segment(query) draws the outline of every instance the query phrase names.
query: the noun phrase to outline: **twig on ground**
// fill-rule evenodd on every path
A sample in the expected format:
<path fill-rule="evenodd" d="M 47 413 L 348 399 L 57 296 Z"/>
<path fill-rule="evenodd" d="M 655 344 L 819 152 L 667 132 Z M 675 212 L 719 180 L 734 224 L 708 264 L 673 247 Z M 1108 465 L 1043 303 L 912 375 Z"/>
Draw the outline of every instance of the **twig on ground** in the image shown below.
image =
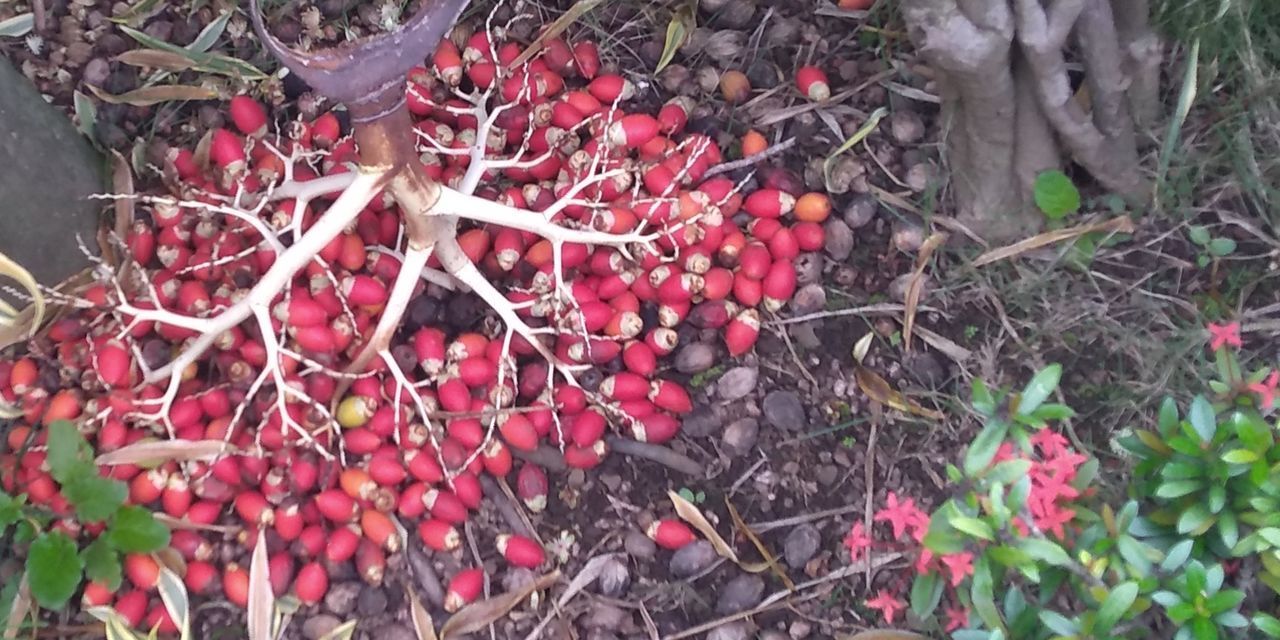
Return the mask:
<path fill-rule="evenodd" d="M 893 315 L 905 311 L 905 307 L 901 304 L 891 303 L 880 303 L 857 307 L 817 312 L 790 318 L 782 318 L 768 321 L 766 325 L 775 326 L 792 324 L 827 318 L 855 315 L 882 316 Z M 933 307 L 921 306 L 917 310 L 934 313 L 938 313 L 949 318 L 950 316 L 941 310 Z"/>
<path fill-rule="evenodd" d="M 661 464 L 676 471 L 692 476 L 702 476 L 704 472 L 703 465 L 667 447 L 633 440 L 612 435 L 607 435 L 605 440 L 611 451 L 624 455 L 646 459 Z"/>
<path fill-rule="evenodd" d="M 704 177 L 707 178 L 746 167 L 783 153 L 795 145 L 796 139 L 792 137 L 755 154 L 734 161 L 726 162 L 713 166 L 704 173 Z"/>

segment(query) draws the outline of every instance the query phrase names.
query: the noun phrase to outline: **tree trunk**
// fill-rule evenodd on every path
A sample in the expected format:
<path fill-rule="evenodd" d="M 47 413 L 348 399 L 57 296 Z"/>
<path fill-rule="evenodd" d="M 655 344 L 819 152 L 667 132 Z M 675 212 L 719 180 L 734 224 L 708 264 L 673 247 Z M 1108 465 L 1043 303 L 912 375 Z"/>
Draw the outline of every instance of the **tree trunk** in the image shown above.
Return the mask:
<path fill-rule="evenodd" d="M 1159 99 L 1152 89 L 1149 64 L 1152 39 L 1145 18 L 1146 7 L 1126 6 L 1113 17 L 1111 0 L 1057 0 L 1046 7 L 1040 0 L 903 0 L 902 6 L 911 37 L 937 75 L 943 110 L 947 163 L 951 171 L 951 188 L 960 221 L 991 242 L 1006 242 L 1030 234 L 1043 220 L 1032 204 L 1031 191 L 1037 173 L 1063 165 L 1061 149 L 1106 188 L 1136 202 L 1146 199 L 1150 187 L 1139 170 L 1134 121 L 1149 123 Z M 1092 100 L 1092 111 L 1086 111 L 1072 91 L 1063 50 L 1073 33 Z"/>
<path fill-rule="evenodd" d="M 21 74 L 8 63 L 0 60 L 0 168 L 0 193 L 5 207 L 0 217 L 0 251 L 25 268 L 42 284 L 53 286 L 88 265 L 88 261 L 76 244 L 77 235 L 90 250 L 97 246 L 96 233 L 101 205 L 87 198 L 91 194 L 105 191 L 101 170 L 102 160 L 64 115 L 48 104 Z M 7 298 L 17 307 L 25 306 L 24 301 Z M 0 290 L 0 299 L 7 295 Z"/>

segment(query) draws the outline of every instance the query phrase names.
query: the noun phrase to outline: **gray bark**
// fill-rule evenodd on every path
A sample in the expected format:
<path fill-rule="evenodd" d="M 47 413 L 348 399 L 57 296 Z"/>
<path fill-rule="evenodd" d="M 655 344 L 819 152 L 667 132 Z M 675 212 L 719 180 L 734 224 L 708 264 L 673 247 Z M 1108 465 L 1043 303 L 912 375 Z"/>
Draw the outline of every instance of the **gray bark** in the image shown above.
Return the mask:
<path fill-rule="evenodd" d="M 1134 120 L 1140 127 L 1149 127 L 1156 124 L 1161 112 L 1160 91 L 1160 67 L 1162 60 L 1162 42 L 1149 23 L 1150 9 L 1148 0 L 1111 0 L 1118 40 L 1125 52 L 1124 62 L 1126 74 L 1130 80 L 1128 94 Z"/>
<path fill-rule="evenodd" d="M 1112 4 L 1130 4 L 1127 0 L 901 0 L 909 32 L 923 58 L 936 70 L 946 129 L 947 160 L 958 217 L 980 235 L 992 241 L 1005 241 L 1028 234 L 1042 218 L 1032 210 L 1030 194 L 1037 173 L 1062 165 L 1061 148 L 1108 189 L 1139 203 L 1149 195 L 1149 186 L 1139 169 L 1134 120 L 1151 117 L 1151 101 L 1159 96 L 1134 96 L 1141 83 L 1134 73 L 1147 69 L 1131 63 L 1139 49 L 1125 38 L 1147 35 L 1145 0 L 1114 10 Z M 1091 111 L 1077 100 L 1068 77 L 1064 47 L 1074 33 L 1093 101 Z"/>
<path fill-rule="evenodd" d="M 75 242 L 77 234 L 88 248 L 96 247 L 96 232 L 102 205 L 88 199 L 89 195 L 105 191 L 100 157 L 64 115 L 47 103 L 22 75 L 6 61 L 0 61 L 0 168 L 0 203 L 0 251 L 27 269 L 42 284 L 53 286 L 84 268 L 89 263 Z M 16 307 L 26 306 L 20 301 L 6 297 Z"/>

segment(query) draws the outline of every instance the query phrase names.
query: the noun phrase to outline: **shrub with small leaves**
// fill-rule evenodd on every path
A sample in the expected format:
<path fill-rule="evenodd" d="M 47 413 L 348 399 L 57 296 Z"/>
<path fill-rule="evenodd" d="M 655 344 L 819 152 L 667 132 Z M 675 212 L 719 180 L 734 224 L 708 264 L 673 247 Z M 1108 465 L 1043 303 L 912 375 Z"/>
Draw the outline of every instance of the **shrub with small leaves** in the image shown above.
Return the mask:
<path fill-rule="evenodd" d="M 58 514 L 27 504 L 25 495 L 11 496 L 0 492 L 0 538 L 14 527 L 9 544 L 26 547 L 26 580 L 32 597 L 41 607 L 60 609 L 72 598 L 84 579 L 98 581 L 114 591 L 122 581 L 121 555 L 125 553 L 149 553 L 169 545 L 169 530 L 146 509 L 125 505 L 127 489 L 123 482 L 100 475 L 88 444 L 71 421 L 55 421 L 48 427 L 46 459 L 50 474 L 80 524 L 100 525 L 82 529 L 77 537 L 57 525 Z M 101 531 L 95 537 L 86 530 Z M 0 615 L 8 615 L 7 606 Z"/>

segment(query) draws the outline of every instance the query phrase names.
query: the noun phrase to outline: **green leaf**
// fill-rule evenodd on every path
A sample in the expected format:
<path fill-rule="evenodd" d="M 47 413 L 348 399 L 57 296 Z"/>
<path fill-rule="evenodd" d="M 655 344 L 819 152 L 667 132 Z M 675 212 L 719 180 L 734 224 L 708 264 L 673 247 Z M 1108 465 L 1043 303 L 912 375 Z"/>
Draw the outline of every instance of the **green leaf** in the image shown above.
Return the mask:
<path fill-rule="evenodd" d="M 1170 548 L 1160 566 L 1161 570 L 1167 572 L 1172 572 L 1176 570 L 1185 563 L 1191 552 L 1194 544 L 1192 540 L 1183 540 L 1174 545 Z"/>
<path fill-rule="evenodd" d="M 110 542 L 119 550 L 126 553 L 148 553 L 159 549 L 168 544 L 170 536 L 169 529 L 154 518 L 150 512 L 144 508 L 135 506 L 125 506 L 118 511 L 107 532 Z"/>
<path fill-rule="evenodd" d="M 928 618 L 939 605 L 943 592 L 944 582 L 936 571 L 917 576 L 913 582 L 910 595 L 911 610 L 920 618 Z"/>
<path fill-rule="evenodd" d="M 1039 614 L 1039 619 L 1048 629 L 1061 636 L 1069 637 L 1078 636 L 1080 629 L 1077 623 L 1051 610 L 1041 610 Z"/>
<path fill-rule="evenodd" d="M 1069 177 L 1061 171 L 1057 170 L 1040 172 L 1035 179 L 1033 190 L 1034 202 L 1047 218 L 1054 220 L 1059 220 L 1079 209 L 1081 202 L 1080 193 Z"/>
<path fill-rule="evenodd" d="M 1215 520 L 1206 503 L 1195 503 L 1185 510 L 1178 519 L 1176 528 L 1179 534 L 1199 535 L 1208 530 Z"/>
<path fill-rule="evenodd" d="M 121 583 L 122 575 L 121 561 L 117 553 L 110 545 L 107 538 L 100 536 L 81 551 L 81 557 L 83 561 L 86 578 L 103 584 L 111 591 L 118 589 Z"/>
<path fill-rule="evenodd" d="M 1117 540 L 1117 549 L 1124 560 L 1134 567 L 1137 572 L 1144 576 L 1151 572 L 1153 565 L 1148 553 L 1148 547 L 1128 534 L 1121 534 Z"/>
<path fill-rule="evenodd" d="M 1119 585 L 1111 590 L 1098 611 L 1093 629 L 1094 633 L 1104 635 L 1116 624 L 1135 602 L 1139 589 L 1138 584 L 1132 580 Z"/>
<path fill-rule="evenodd" d="M 1168 436 L 1172 434 L 1177 428 L 1180 420 L 1177 405 L 1173 398 L 1167 396 L 1162 403 L 1158 415 L 1158 420 L 1157 424 L 1158 428 L 1163 435 Z"/>
<path fill-rule="evenodd" d="M 1207 248 L 1210 254 L 1217 257 L 1221 257 L 1226 256 L 1232 253 L 1236 250 L 1237 246 L 1236 242 L 1230 238 L 1216 237 L 1211 240 Z"/>
<path fill-rule="evenodd" d="M 1273 547 L 1280 547 L 1280 528 L 1272 527 L 1265 527 L 1260 529 L 1256 532 L 1258 536 L 1264 540 Z"/>
<path fill-rule="evenodd" d="M 945 512 L 948 510 L 944 507 L 933 514 L 930 519 L 930 524 L 923 541 L 923 545 L 934 553 L 943 554 L 957 553 L 964 550 L 964 541 L 949 524 Z"/>
<path fill-rule="evenodd" d="M 1058 421 L 1068 419 L 1076 415 L 1073 409 L 1066 405 L 1057 403 L 1048 403 L 1043 404 L 1032 413 L 1032 417 L 1042 421 Z"/>
<path fill-rule="evenodd" d="M 29 547 L 26 565 L 28 584 L 32 596 L 41 606 L 50 609 L 61 609 L 75 592 L 81 581 L 83 565 L 74 542 L 63 533 L 55 531 L 38 537 Z"/>
<path fill-rule="evenodd" d="M 985 480 L 995 483 L 1010 484 L 1028 473 L 1032 465 L 1032 461 L 1025 459 L 1004 460 L 997 464 L 988 472 L 983 476 Z"/>
<path fill-rule="evenodd" d="M 91 463 L 91 451 L 87 442 L 72 422 L 65 420 L 53 421 L 48 429 L 46 462 L 50 469 L 51 476 L 60 484 L 66 483 L 68 479 L 83 471 L 85 463 Z"/>
<path fill-rule="evenodd" d="M 986 384 L 981 380 L 975 378 L 972 385 L 970 403 L 978 413 L 985 416 L 989 416 L 993 414 L 995 410 L 995 400 Z"/>
<path fill-rule="evenodd" d="M 213 46 L 223 33 L 232 15 L 232 11 L 225 11 L 216 19 L 210 22 L 197 36 L 190 44 L 185 47 L 188 51 L 195 53 L 205 53 Z"/>
<path fill-rule="evenodd" d="M 696 27 L 696 2 L 691 2 L 683 5 L 674 12 L 666 30 L 666 38 L 663 50 L 656 67 L 653 73 L 658 73 L 668 66 L 678 51 L 687 41 L 690 35 Z"/>
<path fill-rule="evenodd" d="M 1222 454 L 1221 459 L 1230 464 L 1249 464 L 1258 460 L 1258 454 L 1252 451 L 1245 449 L 1233 449 Z"/>
<path fill-rule="evenodd" d="M 1195 640 L 1219 640 L 1220 636 L 1215 625 L 1210 619 L 1198 617 L 1192 621 L 1192 635 Z"/>
<path fill-rule="evenodd" d="M 990 526 L 983 520 L 976 518 L 964 516 L 949 517 L 949 524 L 955 529 L 974 537 L 989 541 L 994 540 L 994 532 Z"/>
<path fill-rule="evenodd" d="M 1254 615 L 1251 621 L 1253 626 L 1270 638 L 1280 639 L 1280 619 L 1265 613 L 1259 613 Z"/>
<path fill-rule="evenodd" d="M 26 501 L 25 493 L 15 498 L 3 492 L 0 492 L 0 535 L 3 535 L 7 527 L 18 521 L 22 516 L 22 508 Z"/>
<path fill-rule="evenodd" d="M 1195 244 L 1203 246 L 1208 244 L 1212 237 L 1209 231 L 1205 226 L 1199 225 L 1192 225 L 1188 227 L 1188 237 Z"/>
<path fill-rule="evenodd" d="M 965 475 L 972 477 L 988 467 L 1008 432 L 1009 424 L 999 419 L 992 419 L 985 425 L 983 429 L 970 445 L 966 453 L 963 464 Z"/>
<path fill-rule="evenodd" d="M 123 482 L 101 477 L 90 464 L 88 473 L 81 471 L 62 485 L 62 494 L 73 505 L 80 520 L 87 523 L 103 522 L 109 519 L 123 504 L 127 495 L 127 487 Z"/>
<path fill-rule="evenodd" d="M 1061 377 L 1062 370 L 1061 365 L 1055 363 L 1048 366 L 1038 372 L 1023 390 L 1017 408 L 1018 415 L 1030 415 L 1052 394 L 1057 387 Z"/>
<path fill-rule="evenodd" d="M 1176 480 L 1163 483 L 1155 490 L 1155 496 L 1160 498 L 1171 499 L 1181 497 L 1193 493 L 1203 486 L 1202 480 Z"/>
<path fill-rule="evenodd" d="M 1232 628 L 1246 628 L 1249 624 L 1249 620 L 1237 611 L 1225 611 L 1213 617 L 1214 621 L 1221 626 Z"/>
<path fill-rule="evenodd" d="M 1177 594 L 1171 591 L 1163 590 L 1155 592 L 1151 596 L 1152 600 L 1166 609 L 1177 605 L 1183 603 L 1183 599 Z"/>
<path fill-rule="evenodd" d="M 1189 410 L 1188 419 L 1196 433 L 1200 438 L 1201 442 L 1212 442 L 1217 428 L 1216 415 L 1212 406 L 1208 400 L 1202 396 L 1196 396 L 1193 400 Z"/>
<path fill-rule="evenodd" d="M 1236 590 L 1225 590 L 1214 594 L 1208 597 L 1205 602 L 1205 606 L 1212 614 L 1216 614 L 1231 610 L 1238 606 L 1243 600 L 1245 595 L 1242 591 Z"/>
<path fill-rule="evenodd" d="M 986 558 L 980 556 L 974 567 L 974 572 L 972 579 L 971 597 L 973 609 L 988 628 L 992 630 L 1002 630 L 1004 626 L 994 603 L 994 585 L 989 563 Z"/>
<path fill-rule="evenodd" d="M 1228 509 L 1223 511 L 1220 515 L 1217 526 L 1217 531 L 1225 548 L 1229 549 L 1235 546 L 1239 539 L 1238 521 L 1234 512 Z"/>
<path fill-rule="evenodd" d="M 1046 539 L 1036 538 L 1025 538 L 1017 541 L 1016 547 L 1032 557 L 1043 562 L 1056 566 L 1067 566 L 1071 564 L 1071 558 L 1062 547 L 1056 543 Z"/>

